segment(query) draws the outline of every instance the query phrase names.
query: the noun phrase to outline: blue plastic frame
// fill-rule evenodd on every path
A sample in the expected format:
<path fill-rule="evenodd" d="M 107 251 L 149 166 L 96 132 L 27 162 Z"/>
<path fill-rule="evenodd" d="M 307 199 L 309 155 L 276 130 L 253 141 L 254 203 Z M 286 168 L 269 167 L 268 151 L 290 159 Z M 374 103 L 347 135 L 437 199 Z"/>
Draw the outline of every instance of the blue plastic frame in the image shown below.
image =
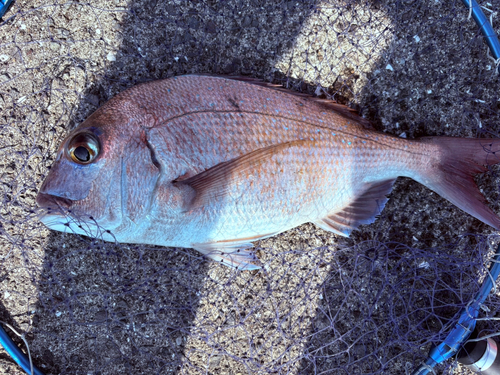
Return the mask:
<path fill-rule="evenodd" d="M 474 19 L 480 29 L 491 52 L 495 60 L 498 60 L 500 57 L 500 43 L 497 36 L 494 31 L 492 26 L 484 14 L 476 0 L 462 0 L 464 4 L 468 9 L 472 7 L 471 12 Z"/>
<path fill-rule="evenodd" d="M 469 337 L 475 328 L 481 305 L 485 301 L 500 273 L 500 244 L 496 252 L 491 261 L 492 261 L 489 271 L 481 287 L 471 302 L 457 314 L 459 320 L 454 327 L 442 343 L 431 349 L 427 358 L 411 375 L 424 375 L 429 374 L 436 365 L 450 358 L 456 354 Z"/>
<path fill-rule="evenodd" d="M 13 341 L 3 328 L 0 323 L 0 343 L 7 352 L 14 360 L 18 365 L 22 367 L 27 374 L 31 375 L 31 368 L 29 359 Z M 40 370 L 33 365 L 33 374 L 38 375 L 44 375 Z"/>
<path fill-rule="evenodd" d="M 2 18 L 2 17 L 5 13 L 9 7 L 13 0 L 0 0 L 0 18 Z"/>

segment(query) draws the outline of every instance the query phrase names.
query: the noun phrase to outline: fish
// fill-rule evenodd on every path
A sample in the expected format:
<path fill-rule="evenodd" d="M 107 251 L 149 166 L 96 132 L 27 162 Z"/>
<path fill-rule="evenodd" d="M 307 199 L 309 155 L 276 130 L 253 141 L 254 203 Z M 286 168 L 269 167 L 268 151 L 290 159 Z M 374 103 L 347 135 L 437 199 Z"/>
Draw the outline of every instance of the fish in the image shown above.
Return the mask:
<path fill-rule="evenodd" d="M 369 122 L 348 107 L 331 101 L 293 92 L 276 85 L 242 77 L 227 77 L 204 75 L 185 75 L 137 85 L 117 95 L 98 109 L 67 135 L 59 147 L 56 158 L 37 195 L 36 201 L 41 210 L 40 219 L 49 229 L 100 238 L 112 242 L 193 248 L 220 263 L 242 270 L 256 270 L 262 265 L 253 250 L 253 242 L 279 234 L 307 222 L 340 236 L 347 236 L 361 225 L 373 223 L 384 207 L 396 179 L 401 176 L 410 178 L 424 185 L 466 212 L 497 230 L 500 230 L 500 219 L 487 204 L 474 181 L 474 176 L 499 162 L 500 141 L 496 139 L 472 139 L 439 136 L 407 139 L 376 131 Z"/>

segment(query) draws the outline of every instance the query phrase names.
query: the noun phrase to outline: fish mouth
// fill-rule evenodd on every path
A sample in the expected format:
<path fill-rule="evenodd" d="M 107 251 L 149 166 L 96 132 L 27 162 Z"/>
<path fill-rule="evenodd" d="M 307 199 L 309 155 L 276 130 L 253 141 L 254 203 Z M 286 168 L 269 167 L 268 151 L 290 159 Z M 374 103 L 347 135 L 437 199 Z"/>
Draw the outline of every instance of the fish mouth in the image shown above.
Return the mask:
<path fill-rule="evenodd" d="M 37 214 L 39 220 L 48 228 L 59 232 L 83 235 L 94 238 L 99 238 L 111 242 L 117 241 L 112 233 L 101 227 L 97 221 L 88 215 L 81 215 L 77 207 L 74 206 L 75 201 L 66 198 L 39 192 L 36 198 L 36 201 L 39 207 L 39 211 Z"/>
<path fill-rule="evenodd" d="M 39 193 L 36 198 L 36 202 L 40 208 L 38 215 L 39 220 L 50 229 L 67 233 L 81 234 L 91 236 L 93 231 L 95 228 L 95 223 L 91 221 L 89 222 L 80 219 L 71 208 L 74 202 L 72 200 L 65 198 L 44 193 Z"/>
<path fill-rule="evenodd" d="M 55 211 L 58 212 L 62 212 L 66 213 L 70 209 L 73 204 L 72 200 L 65 198 L 43 193 L 39 193 L 36 198 L 37 205 L 48 213 Z"/>

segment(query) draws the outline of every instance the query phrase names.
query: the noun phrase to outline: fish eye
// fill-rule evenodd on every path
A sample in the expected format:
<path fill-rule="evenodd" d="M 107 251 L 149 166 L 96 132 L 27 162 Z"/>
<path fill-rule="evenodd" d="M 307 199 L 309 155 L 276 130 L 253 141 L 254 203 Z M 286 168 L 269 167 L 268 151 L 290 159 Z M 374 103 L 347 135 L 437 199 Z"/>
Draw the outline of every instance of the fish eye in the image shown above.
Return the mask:
<path fill-rule="evenodd" d="M 69 141 L 68 146 L 68 152 L 71 159 L 73 161 L 80 164 L 88 164 L 92 162 L 98 156 L 100 149 L 99 143 L 97 138 L 93 134 L 85 132 L 76 135 Z"/>

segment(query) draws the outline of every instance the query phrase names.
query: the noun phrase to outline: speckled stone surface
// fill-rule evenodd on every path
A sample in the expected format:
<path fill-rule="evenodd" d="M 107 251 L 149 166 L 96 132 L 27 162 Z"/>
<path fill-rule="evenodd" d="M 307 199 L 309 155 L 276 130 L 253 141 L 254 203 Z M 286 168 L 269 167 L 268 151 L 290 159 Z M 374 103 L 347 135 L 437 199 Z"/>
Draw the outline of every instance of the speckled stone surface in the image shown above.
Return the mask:
<path fill-rule="evenodd" d="M 312 1 L 190 1 L 148 2 L 102 1 L 57 3 L 17 0 L 0 23 L 0 318 L 26 334 L 34 361 L 47 374 L 269 374 L 354 373 L 400 374 L 423 358 L 447 321 L 473 294 L 491 243 L 497 241 L 494 231 L 412 180 L 399 179 L 379 220 L 354 232 L 350 239 L 341 239 L 310 224 L 256 243 L 263 270 L 237 273 L 203 258 L 193 250 L 106 244 L 76 235 L 52 232 L 43 227 L 33 211 L 35 195 L 54 158 L 61 139 L 110 97 L 139 82 L 190 73 L 245 75 L 283 85 L 292 90 L 331 98 L 357 109 L 377 130 L 408 138 L 435 135 L 470 137 L 497 137 L 500 124 L 498 75 L 475 25 L 461 2 L 421 1 L 318 2 Z M 476 178 L 491 207 L 498 213 L 498 169 Z M 0 350 L 0 374 L 21 373 L 4 352 Z M 484 314 L 493 317 L 500 301 L 493 295 Z M 468 373 L 450 363 L 438 370 L 442 373 Z M 494 331 L 496 322 L 485 321 L 481 326 Z M 500 5 L 495 1 L 482 5 L 495 11 Z"/>

